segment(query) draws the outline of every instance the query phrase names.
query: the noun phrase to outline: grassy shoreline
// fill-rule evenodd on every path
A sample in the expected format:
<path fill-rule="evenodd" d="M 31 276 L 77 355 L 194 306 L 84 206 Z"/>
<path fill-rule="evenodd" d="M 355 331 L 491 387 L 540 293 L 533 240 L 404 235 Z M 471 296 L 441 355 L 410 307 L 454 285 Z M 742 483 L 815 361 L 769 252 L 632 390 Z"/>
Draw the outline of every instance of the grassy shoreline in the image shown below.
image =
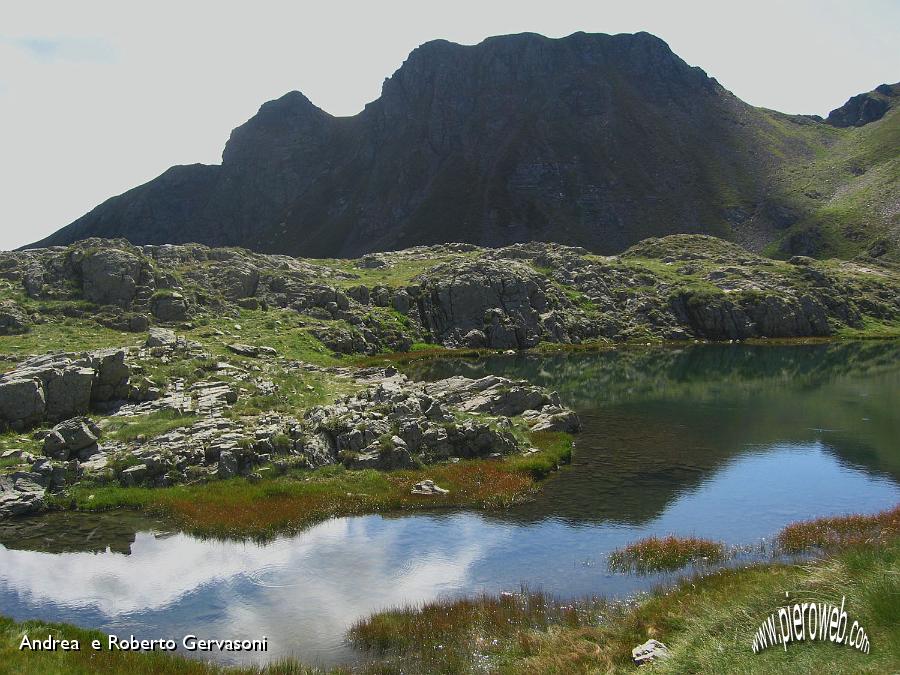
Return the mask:
<path fill-rule="evenodd" d="M 896 671 L 900 664 L 900 551 L 899 506 L 880 514 L 821 519 L 786 527 L 779 536 L 797 544 L 797 530 L 825 533 L 824 539 L 806 538 L 804 546 L 815 548 L 823 540 L 834 550 L 802 563 L 773 562 L 720 570 L 706 575 L 687 578 L 672 588 L 660 588 L 632 602 L 612 602 L 596 597 L 563 602 L 540 593 L 505 594 L 436 602 L 379 612 L 351 627 L 350 641 L 366 650 L 370 660 L 352 669 L 334 669 L 327 672 L 376 674 L 445 672 L 550 673 L 634 673 L 630 649 L 650 638 L 662 640 L 671 650 L 671 658 L 653 665 L 651 673 L 730 672 L 770 674 L 804 672 L 882 673 Z M 0 663 L 8 664 L 18 673 L 177 673 L 230 675 L 323 673 L 292 660 L 257 668 L 230 668 L 159 653 L 101 652 L 19 652 L 22 635 L 79 639 L 84 646 L 103 634 L 66 625 L 31 621 L 19 623 L 0 616 Z M 840 602 L 845 597 L 849 618 L 863 626 L 873 646 L 869 654 L 831 643 L 793 642 L 785 650 L 778 644 L 755 655 L 750 645 L 758 627 L 778 607 L 797 602 Z M 844 539 L 848 527 L 879 536 Z"/>
<path fill-rule="evenodd" d="M 388 512 L 458 508 L 500 509 L 527 500 L 539 489 L 540 481 L 571 460 L 572 436 L 558 432 L 530 433 L 529 440 L 540 451 L 526 456 L 511 456 L 498 460 L 466 460 L 455 463 L 429 465 L 418 469 L 393 471 L 347 470 L 339 465 L 311 471 L 297 470 L 280 477 L 257 480 L 238 478 L 162 488 L 103 486 L 76 486 L 52 502 L 53 508 L 92 511 L 127 509 L 144 511 L 168 520 L 174 526 L 199 536 L 269 538 L 281 533 L 292 532 L 332 517 Z M 424 496 L 411 493 L 413 484 L 429 478 L 450 492 L 446 495 Z"/>

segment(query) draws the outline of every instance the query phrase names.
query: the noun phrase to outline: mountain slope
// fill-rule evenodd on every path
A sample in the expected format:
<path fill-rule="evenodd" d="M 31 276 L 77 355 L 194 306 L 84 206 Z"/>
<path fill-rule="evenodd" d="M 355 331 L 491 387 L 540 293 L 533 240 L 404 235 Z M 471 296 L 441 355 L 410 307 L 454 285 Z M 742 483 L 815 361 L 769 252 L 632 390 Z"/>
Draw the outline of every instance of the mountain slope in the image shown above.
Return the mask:
<path fill-rule="evenodd" d="M 897 128 L 893 113 L 860 128 L 840 129 L 810 117 L 791 117 L 746 105 L 703 72 L 679 59 L 662 40 L 645 33 L 611 36 L 579 33 L 558 40 L 530 34 L 495 37 L 470 47 L 437 40 L 419 47 L 384 85 L 381 97 L 354 117 L 337 118 L 323 112 L 297 91 L 263 105 L 257 115 L 231 133 L 220 166 L 175 166 L 158 178 L 106 202 L 37 245 L 64 244 L 90 236 L 122 236 L 136 243 L 175 243 L 191 241 L 307 256 L 345 256 L 452 240 L 492 246 L 527 240 L 560 241 L 604 253 L 618 252 L 644 237 L 674 233 L 712 233 L 760 250 L 783 238 L 796 249 L 796 229 L 812 225 L 819 205 L 798 200 L 794 167 L 810 167 L 853 134 L 867 136 L 874 126 Z M 857 253 L 883 234 L 896 213 L 868 221 L 849 252 Z M 854 124 L 871 115 L 871 104 L 840 117 Z M 814 237 L 803 252 L 816 254 Z"/>

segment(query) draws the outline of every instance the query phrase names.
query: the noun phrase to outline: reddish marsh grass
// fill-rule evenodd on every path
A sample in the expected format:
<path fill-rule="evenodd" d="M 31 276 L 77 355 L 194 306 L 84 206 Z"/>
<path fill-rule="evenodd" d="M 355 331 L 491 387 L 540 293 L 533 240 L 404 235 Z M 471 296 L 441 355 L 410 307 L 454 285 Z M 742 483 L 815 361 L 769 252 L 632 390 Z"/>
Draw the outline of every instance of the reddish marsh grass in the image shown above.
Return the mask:
<path fill-rule="evenodd" d="M 779 548 L 786 553 L 798 553 L 816 550 L 825 551 L 835 551 L 849 546 L 884 543 L 900 535 L 900 504 L 893 508 L 876 514 L 868 515 L 855 514 L 843 516 L 821 518 L 794 523 L 787 526 L 778 534 L 776 541 Z"/>
<path fill-rule="evenodd" d="M 646 573 L 677 570 L 691 564 L 710 564 L 725 561 L 727 552 L 723 544 L 694 537 L 678 537 L 671 535 L 663 538 L 651 537 L 640 540 L 613 552 L 610 556 L 608 564 L 610 570 L 628 572 Z"/>
<path fill-rule="evenodd" d="M 270 537 L 280 532 L 291 531 L 333 517 L 377 512 L 456 507 L 485 508 L 505 508 L 531 497 L 538 488 L 536 481 L 571 459 L 571 436 L 563 433 L 542 432 L 531 434 L 530 440 L 541 452 L 526 456 L 513 456 L 500 460 L 473 460 L 427 466 L 419 469 L 389 472 L 370 470 L 350 471 L 338 466 L 253 482 L 243 478 L 167 488 L 82 487 L 72 490 L 71 500 L 60 504 L 90 510 L 130 508 L 152 512 L 172 519 L 176 525 L 200 535 Z M 448 495 L 428 496 L 410 494 L 413 484 L 428 478 L 449 491 Z"/>

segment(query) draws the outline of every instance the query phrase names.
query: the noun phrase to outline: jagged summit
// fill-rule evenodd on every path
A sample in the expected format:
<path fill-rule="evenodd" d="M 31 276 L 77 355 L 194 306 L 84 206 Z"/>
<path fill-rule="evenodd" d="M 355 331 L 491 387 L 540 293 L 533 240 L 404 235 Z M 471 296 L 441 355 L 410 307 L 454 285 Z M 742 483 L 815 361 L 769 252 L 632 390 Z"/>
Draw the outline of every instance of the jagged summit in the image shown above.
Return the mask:
<path fill-rule="evenodd" d="M 647 33 L 613 35 L 578 33 L 557 39 L 528 33 L 489 38 L 471 47 L 436 39 L 417 48 L 384 84 L 381 96 L 353 117 L 333 117 L 296 91 L 264 104 L 255 116 L 234 130 L 225 147 L 221 166 L 175 166 L 158 178 L 108 201 L 36 245 L 64 244 L 91 236 L 124 237 L 135 243 L 198 243 L 245 246 L 259 251 L 323 257 L 344 256 L 454 240 L 492 246 L 522 241 L 557 241 L 604 253 L 616 252 L 645 237 L 677 233 L 709 233 L 739 242 L 756 250 L 779 245 L 784 253 L 829 254 L 863 251 L 880 238 L 896 239 L 889 210 L 869 209 L 865 231 L 847 235 L 830 220 L 826 231 L 808 234 L 833 193 L 849 200 L 859 173 L 890 159 L 873 153 L 836 162 L 843 141 L 822 121 L 789 117 L 745 104 L 699 68 L 685 63 L 660 39 Z M 790 169 L 796 165 L 812 172 L 820 161 L 830 174 L 822 189 L 812 189 Z M 852 210 L 841 210 L 856 228 L 861 220 Z M 893 114 L 873 126 L 897 123 Z"/>

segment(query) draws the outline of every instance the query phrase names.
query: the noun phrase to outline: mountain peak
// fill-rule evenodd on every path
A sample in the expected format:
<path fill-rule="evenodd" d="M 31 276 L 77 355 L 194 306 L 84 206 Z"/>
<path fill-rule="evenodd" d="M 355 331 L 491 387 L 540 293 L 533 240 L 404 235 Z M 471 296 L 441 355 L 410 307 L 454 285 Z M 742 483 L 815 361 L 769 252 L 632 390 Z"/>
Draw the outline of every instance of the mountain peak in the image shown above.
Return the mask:
<path fill-rule="evenodd" d="M 859 94 L 850 98 L 845 104 L 831 111 L 825 121 L 829 125 L 837 127 L 859 127 L 878 120 L 882 118 L 890 108 L 894 106 L 900 96 L 900 83 L 894 84 L 881 84 L 872 91 Z"/>
<path fill-rule="evenodd" d="M 303 143 L 310 134 L 316 134 L 328 120 L 333 119 L 330 115 L 316 106 L 301 92 L 293 90 L 276 99 L 264 103 L 250 120 L 233 130 L 223 152 L 222 163 L 232 165 L 265 160 L 271 152 L 283 147 L 286 139 L 293 139 L 292 144 Z"/>

